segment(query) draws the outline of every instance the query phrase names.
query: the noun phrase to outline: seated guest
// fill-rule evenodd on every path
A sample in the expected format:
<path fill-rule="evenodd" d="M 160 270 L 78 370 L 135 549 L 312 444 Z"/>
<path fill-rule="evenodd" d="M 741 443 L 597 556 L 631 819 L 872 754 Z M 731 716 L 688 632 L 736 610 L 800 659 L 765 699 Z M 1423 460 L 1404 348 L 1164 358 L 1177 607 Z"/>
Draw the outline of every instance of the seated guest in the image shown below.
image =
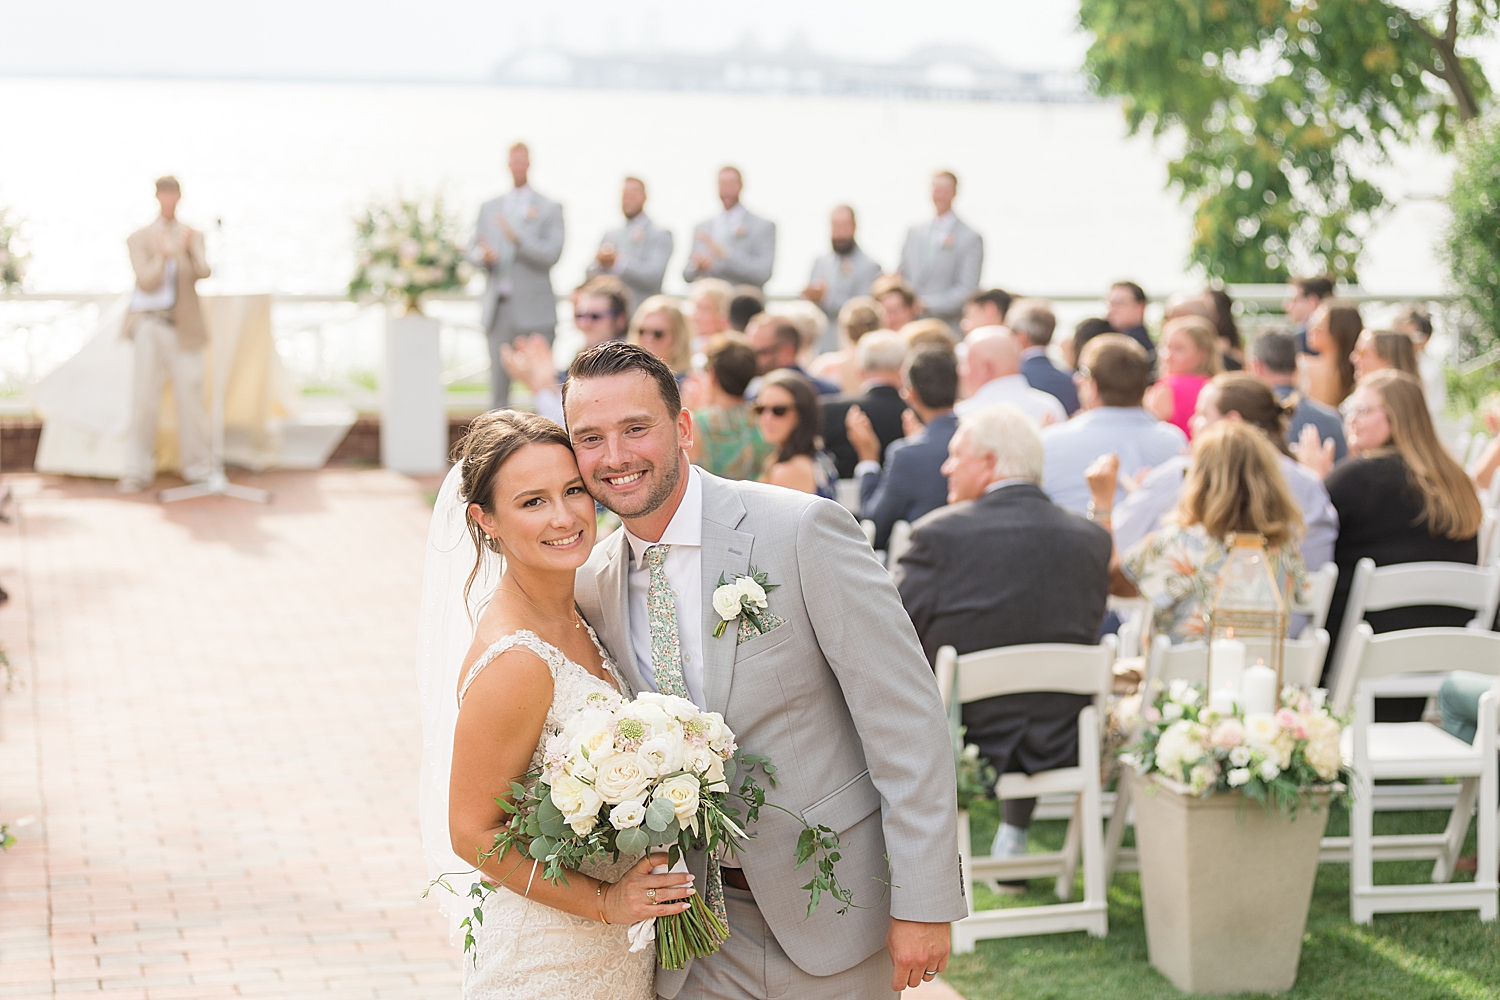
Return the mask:
<path fill-rule="evenodd" d="M 885 327 L 898 330 L 918 318 L 922 310 L 915 291 L 900 274 L 889 274 L 880 276 L 872 285 L 870 293 L 877 301 L 885 313 Z"/>
<path fill-rule="evenodd" d="M 1415 350 L 1412 340 L 1407 334 L 1391 331 L 1375 331 L 1366 329 L 1360 333 L 1350 359 L 1353 364 L 1356 380 L 1362 380 L 1368 375 L 1378 370 L 1393 369 L 1420 377 Z"/>
<path fill-rule="evenodd" d="M 1144 409 L 1141 403 L 1150 377 L 1150 364 L 1142 347 L 1120 334 L 1110 333 L 1089 340 L 1077 375 L 1084 408 L 1074 419 L 1045 428 L 1042 434 L 1046 456 L 1042 486 L 1054 503 L 1079 514 L 1085 513 L 1091 494 L 1084 473 L 1101 454 L 1117 454 L 1122 477 L 1130 479 L 1181 454 L 1187 447 L 1186 435 L 1174 425 L 1159 420 Z M 1126 495 L 1122 486 L 1119 499 Z"/>
<path fill-rule="evenodd" d="M 818 433 L 822 426 L 821 407 L 815 388 L 807 378 L 791 370 L 779 369 L 761 379 L 760 391 L 752 408 L 757 418 L 762 438 L 775 450 L 767 459 L 759 481 L 834 499 L 836 471 L 830 459 L 822 450 Z"/>
<path fill-rule="evenodd" d="M 743 395 L 756 373 L 755 353 L 744 343 L 724 337 L 710 344 L 706 352 L 706 369 L 702 376 L 706 380 L 708 404 L 693 411 L 694 437 L 689 454 L 691 461 L 712 473 L 727 479 L 746 480 L 759 477 L 772 450 L 761 436 L 758 422 Z"/>
<path fill-rule="evenodd" d="M 1438 441 L 1417 377 L 1388 369 L 1368 376 L 1351 396 L 1348 417 L 1349 458 L 1327 474 L 1325 483 L 1340 520 L 1334 559 L 1340 572 L 1326 626 L 1337 643 L 1356 564 L 1362 558 L 1371 558 L 1377 566 L 1428 561 L 1478 563 L 1478 532 L 1484 513 L 1471 479 Z M 1464 626 L 1473 612 L 1446 607 L 1415 607 L 1368 613 L 1365 618 L 1376 632 L 1432 626 Z M 1377 715 L 1390 703 L 1383 699 L 1377 706 Z"/>
<path fill-rule="evenodd" d="M 1289 293 L 1282 306 L 1287 319 L 1293 326 L 1293 334 L 1299 354 L 1316 355 L 1316 351 L 1311 348 L 1308 335 L 1311 317 L 1324 302 L 1332 297 L 1334 289 L 1333 281 L 1325 275 L 1291 279 Z"/>
<path fill-rule="evenodd" d="M 835 382 L 846 393 L 856 393 L 861 382 L 854 347 L 865 334 L 883 328 L 883 317 L 878 302 L 867 296 L 859 296 L 846 301 L 837 317 L 839 349 L 817 356 L 807 366 L 811 375 Z"/>
<path fill-rule="evenodd" d="M 1192 438 L 1191 420 L 1199 393 L 1212 377 L 1222 371 L 1217 330 L 1209 320 L 1197 315 L 1185 314 L 1168 320 L 1164 323 L 1162 336 L 1158 349 L 1160 376 L 1149 392 L 1145 401 L 1146 408 L 1160 419 L 1174 424 Z"/>
<path fill-rule="evenodd" d="M 1244 368 L 1243 341 L 1233 314 L 1233 299 L 1223 288 L 1210 288 L 1204 292 L 1204 297 L 1213 307 L 1214 314 L 1211 318 L 1218 330 L 1222 361 L 1225 371 L 1238 371 Z"/>
<path fill-rule="evenodd" d="M 805 300 L 795 299 L 775 304 L 772 311 L 778 316 L 792 323 L 799 333 L 800 343 L 798 354 L 798 363 L 804 365 L 815 357 L 816 345 L 822 338 L 826 325 L 826 319 L 820 309 L 812 303 Z"/>
<path fill-rule="evenodd" d="M 1351 357 L 1363 325 L 1357 307 L 1334 300 L 1325 300 L 1315 308 L 1308 322 L 1307 337 L 1308 353 L 1305 358 L 1308 392 L 1314 398 L 1328 406 L 1337 408 L 1352 393 L 1356 379 Z"/>
<path fill-rule="evenodd" d="M 861 411 L 872 425 L 880 446 L 875 461 L 883 461 L 886 448 L 904 435 L 902 414 L 907 407 L 901 396 L 901 370 L 907 354 L 906 342 L 899 334 L 889 331 L 877 331 L 864 336 L 855 349 L 862 378 L 859 395 L 842 397 L 824 402 L 823 446 L 836 462 L 839 478 L 853 478 L 860 458 L 848 436 L 845 425 L 847 415 L 854 409 Z"/>
<path fill-rule="evenodd" d="M 1293 459 L 1286 442 L 1286 410 L 1268 386 L 1246 373 L 1227 373 L 1216 377 L 1199 395 L 1193 430 L 1198 435 L 1221 420 L 1240 421 L 1263 432 L 1278 453 L 1278 464 L 1305 527 L 1300 549 L 1305 565 L 1315 569 L 1333 560 L 1335 540 L 1338 534 L 1338 518 L 1320 478 Z M 1159 464 L 1141 479 L 1133 492 L 1116 500 L 1112 525 L 1117 546 L 1124 552 L 1165 523 L 1179 504 L 1191 464 L 1190 456 L 1178 455 Z"/>
<path fill-rule="evenodd" d="M 728 312 L 730 302 L 733 296 L 733 287 L 726 281 L 716 278 L 701 278 L 689 286 L 687 311 L 691 320 L 695 344 L 700 348 L 714 338 L 730 331 Z"/>
<path fill-rule="evenodd" d="M 1156 359 L 1156 349 L 1145 327 L 1146 294 L 1139 284 L 1131 281 L 1119 281 L 1111 286 L 1106 297 L 1106 318 L 1112 329 L 1134 340 L 1146 350 L 1149 359 L 1154 363 Z"/>
<path fill-rule="evenodd" d="M 650 297 L 638 307 L 631 322 L 627 338 L 628 342 L 641 347 L 669 366 L 677 376 L 679 383 L 690 373 L 692 352 L 691 331 L 687 319 L 674 298 L 662 295 Z"/>
<path fill-rule="evenodd" d="M 1112 592 L 1121 596 L 1142 596 L 1152 606 L 1152 634 L 1166 635 L 1175 643 L 1203 638 L 1205 605 L 1215 591 L 1218 574 L 1228 554 L 1226 539 L 1235 532 L 1255 532 L 1264 536 L 1269 546 L 1272 571 L 1284 591 L 1300 597 L 1306 590 L 1306 570 L 1297 545 L 1304 524 L 1281 470 L 1277 452 L 1265 433 L 1240 421 L 1220 420 L 1195 439 L 1191 464 L 1175 513 L 1163 526 L 1112 561 Z M 1095 519 L 1115 494 L 1115 471 L 1111 460 L 1101 460 L 1089 479 L 1096 503 Z"/>
<path fill-rule="evenodd" d="M 813 378 L 797 364 L 803 342 L 802 334 L 794 323 L 785 317 L 768 314 L 762 314 L 754 319 L 746 331 L 746 340 L 756 355 L 759 374 L 764 375 L 780 369 L 789 370 L 809 380 L 813 385 L 817 394 L 823 396 L 835 396 L 839 394 L 838 386 L 825 380 Z M 753 385 L 749 391 L 752 398 L 758 393 L 758 385 Z"/>
<path fill-rule="evenodd" d="M 879 458 L 881 442 L 869 418 L 859 408 L 851 409 L 846 420 L 848 436 L 860 458 L 854 474 L 859 479 L 862 517 L 875 522 L 874 548 L 886 549 L 891 529 L 898 519 L 910 523 L 947 502 L 947 480 L 940 469 L 948 456 L 948 446 L 958 422 L 953 410 L 957 389 L 956 361 L 952 354 L 941 350 L 926 349 L 910 353 L 903 368 L 901 395 L 922 425 L 914 434 L 892 442 L 886 450 L 883 469 Z"/>
<path fill-rule="evenodd" d="M 758 289 L 748 288 L 736 288 L 728 308 L 728 321 L 730 329 L 736 332 L 743 333 L 751 320 L 765 310 L 764 300 Z"/>
<path fill-rule="evenodd" d="M 1295 339 L 1291 334 L 1280 331 L 1268 331 L 1258 335 L 1251 345 L 1249 363 L 1251 373 L 1270 387 L 1280 401 L 1292 408 L 1287 433 L 1289 443 L 1299 442 L 1305 427 L 1313 426 L 1323 446 L 1332 444 L 1334 461 L 1340 461 L 1348 454 L 1342 421 L 1337 411 L 1298 391 L 1295 386 L 1297 377 L 1297 352 Z M 1318 565 L 1309 560 L 1309 565 Z"/>
<path fill-rule="evenodd" d="M 1070 336 L 1066 335 L 1059 345 L 1065 361 L 1070 369 L 1077 370 L 1084 349 L 1089 341 L 1104 334 L 1114 332 L 1110 323 L 1103 318 L 1091 317 L 1078 322 Z M 1148 351 L 1148 361 L 1152 359 Z"/>
<path fill-rule="evenodd" d="M 899 328 L 899 332 L 905 340 L 909 351 L 928 349 L 942 350 L 956 357 L 956 351 L 959 340 L 948 325 L 941 320 L 932 317 L 913 321 Z"/>
<path fill-rule="evenodd" d="M 1412 340 L 1417 355 L 1418 373 L 1423 383 L 1429 410 L 1435 420 L 1441 417 L 1446 410 L 1447 392 L 1445 367 L 1438 351 L 1432 343 L 1433 324 L 1430 312 L 1423 303 L 1407 303 L 1401 308 L 1391 325 L 1394 330 L 1407 334 Z"/>
<path fill-rule="evenodd" d="M 960 347 L 959 362 L 960 387 L 965 397 L 955 408 L 960 416 L 1000 403 L 1008 403 L 1018 408 L 1040 427 L 1066 420 L 1066 411 L 1056 397 L 1031 387 L 1021 372 L 1021 346 L 1009 330 L 1003 327 L 982 327 L 970 333 Z"/>
<path fill-rule="evenodd" d="M 1033 421 L 1017 409 L 1004 404 L 964 415 L 950 443 L 947 466 L 949 505 L 934 511 L 914 524 L 910 549 L 897 564 L 895 582 L 930 662 L 943 645 L 952 645 L 961 654 L 997 647 L 1037 643 L 1095 644 L 1106 607 L 1111 543 L 1107 532 L 1051 503 L 1039 487 L 1044 451 Z M 1077 765 L 1077 716 L 1089 697 L 1069 694 L 1027 693 L 989 698 L 962 707 L 966 737 L 999 772 L 1031 773 Z M 990 850 L 994 856 L 1023 854 L 1034 801 L 1014 800 L 1002 804 L 1003 823 Z"/>
<path fill-rule="evenodd" d="M 1004 325 L 1006 316 L 1012 305 L 1013 297 L 1002 289 L 995 288 L 976 292 L 970 296 L 964 304 L 960 328 L 964 335 L 983 326 L 997 326 Z"/>
<path fill-rule="evenodd" d="M 1016 301 L 1012 306 L 1005 325 L 1011 330 L 1021 347 L 1021 372 L 1032 387 L 1055 396 L 1070 416 L 1079 409 L 1079 397 L 1071 376 L 1057 368 L 1047 356 L 1047 347 L 1051 342 L 1056 325 L 1056 317 L 1047 303 L 1041 299 L 1025 298 Z"/>

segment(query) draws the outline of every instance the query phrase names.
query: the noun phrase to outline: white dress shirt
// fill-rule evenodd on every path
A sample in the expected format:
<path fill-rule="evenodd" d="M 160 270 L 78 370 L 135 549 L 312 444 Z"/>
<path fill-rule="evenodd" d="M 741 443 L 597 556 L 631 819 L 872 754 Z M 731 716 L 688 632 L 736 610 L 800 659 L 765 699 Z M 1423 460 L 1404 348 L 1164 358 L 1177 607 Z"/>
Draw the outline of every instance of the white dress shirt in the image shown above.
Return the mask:
<path fill-rule="evenodd" d="M 178 267 L 177 260 L 173 256 L 166 261 L 162 280 L 160 285 L 152 291 L 145 291 L 137 286 L 134 290 L 129 308 L 131 312 L 165 311 L 174 308 L 176 296 L 176 282 Z"/>
<path fill-rule="evenodd" d="M 1048 393 L 1032 388 L 1024 375 L 1018 373 L 992 379 L 979 388 L 971 397 L 958 403 L 954 411 L 961 417 L 999 403 L 1005 403 L 1015 406 L 1033 420 L 1039 427 L 1054 423 L 1061 423 L 1067 420 L 1066 410 L 1057 398 Z"/>
<path fill-rule="evenodd" d="M 641 539 L 625 527 L 625 532 L 631 555 L 631 563 L 628 575 L 628 600 L 632 649 L 644 681 L 656 690 L 652 661 L 648 596 L 650 573 L 644 554 L 654 543 L 672 546 L 663 565 L 673 595 L 679 632 L 683 676 L 689 697 L 700 709 L 705 707 L 702 644 L 703 593 L 701 579 L 703 488 L 697 467 L 689 465 L 688 482 L 682 501 L 659 541 L 655 543 Z"/>
<path fill-rule="evenodd" d="M 746 210 L 742 203 L 736 203 L 734 207 L 720 212 L 715 218 L 711 230 L 711 236 L 722 250 L 730 240 L 745 224 Z"/>

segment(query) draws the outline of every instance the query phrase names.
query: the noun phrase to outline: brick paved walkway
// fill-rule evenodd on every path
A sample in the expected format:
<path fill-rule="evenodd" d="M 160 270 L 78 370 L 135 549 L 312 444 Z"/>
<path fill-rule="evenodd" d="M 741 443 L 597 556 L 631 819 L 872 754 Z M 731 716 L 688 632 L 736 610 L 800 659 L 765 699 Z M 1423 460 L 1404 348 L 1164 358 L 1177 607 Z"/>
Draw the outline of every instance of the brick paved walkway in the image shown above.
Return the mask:
<path fill-rule="evenodd" d="M 18 498 L 13 524 L 0 526 L 0 580 L 13 596 L 0 610 L 0 638 L 16 669 L 17 685 L 0 695 L 0 824 L 35 816 L 0 862 L 0 998 L 102 993 L 109 998 L 326 997 L 456 998 L 460 958 L 432 901 L 419 899 L 425 880 L 414 814 L 420 744 L 413 665 L 422 550 L 429 514 L 420 483 L 378 470 L 329 470 L 315 474 L 274 474 L 246 479 L 277 493 L 271 507 L 208 498 L 169 507 L 115 496 L 110 484 L 42 477 L 13 479 Z M 937 984 L 918 993 L 933 1000 L 955 995 Z"/>

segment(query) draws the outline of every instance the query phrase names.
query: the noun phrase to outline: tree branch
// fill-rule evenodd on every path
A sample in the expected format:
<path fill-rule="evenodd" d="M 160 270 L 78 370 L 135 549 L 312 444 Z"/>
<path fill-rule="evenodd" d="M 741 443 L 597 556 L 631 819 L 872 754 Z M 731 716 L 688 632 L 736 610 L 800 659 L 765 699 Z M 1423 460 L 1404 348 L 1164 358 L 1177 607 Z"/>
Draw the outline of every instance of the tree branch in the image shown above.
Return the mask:
<path fill-rule="evenodd" d="M 1449 51 L 1453 51 L 1456 47 L 1458 27 L 1459 7 L 1458 0 L 1450 0 L 1448 12 L 1448 17 L 1444 35 Z"/>
<path fill-rule="evenodd" d="M 1469 121 L 1478 116 L 1479 110 L 1472 86 L 1456 52 L 1457 15 L 1458 0 L 1450 0 L 1448 23 L 1441 37 L 1434 33 L 1421 18 L 1412 12 L 1398 7 L 1418 34 L 1428 42 L 1442 58 L 1443 70 L 1436 73 L 1430 65 L 1421 67 L 1429 72 L 1433 72 L 1447 83 L 1454 98 L 1460 121 Z"/>

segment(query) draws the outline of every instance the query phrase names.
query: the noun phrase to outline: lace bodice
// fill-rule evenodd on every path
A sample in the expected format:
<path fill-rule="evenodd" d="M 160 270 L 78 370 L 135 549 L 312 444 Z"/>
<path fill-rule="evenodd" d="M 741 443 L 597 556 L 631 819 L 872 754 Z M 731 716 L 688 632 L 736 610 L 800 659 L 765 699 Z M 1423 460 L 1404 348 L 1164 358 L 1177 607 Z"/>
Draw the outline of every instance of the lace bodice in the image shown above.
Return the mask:
<path fill-rule="evenodd" d="M 566 997 L 582 1000 L 648 1000 L 653 996 L 654 948 L 629 953 L 625 926 L 603 924 L 548 907 L 506 889 L 486 898 L 484 923 L 476 930 L 476 960 L 465 960 L 464 997 L 468 1000 L 533 1000 L 537 997 Z M 465 674 L 459 695 L 460 705 L 474 679 L 499 655 L 518 646 L 529 650 L 546 663 L 554 681 L 554 694 L 530 768 L 540 769 L 546 739 L 561 732 L 571 718 L 600 696 L 615 702 L 628 695 L 628 688 L 592 628 L 584 624 L 614 685 L 597 676 L 528 629 L 514 632 L 492 643 Z M 623 858 L 618 863 L 583 865 L 584 874 L 615 882 L 639 858 Z"/>

